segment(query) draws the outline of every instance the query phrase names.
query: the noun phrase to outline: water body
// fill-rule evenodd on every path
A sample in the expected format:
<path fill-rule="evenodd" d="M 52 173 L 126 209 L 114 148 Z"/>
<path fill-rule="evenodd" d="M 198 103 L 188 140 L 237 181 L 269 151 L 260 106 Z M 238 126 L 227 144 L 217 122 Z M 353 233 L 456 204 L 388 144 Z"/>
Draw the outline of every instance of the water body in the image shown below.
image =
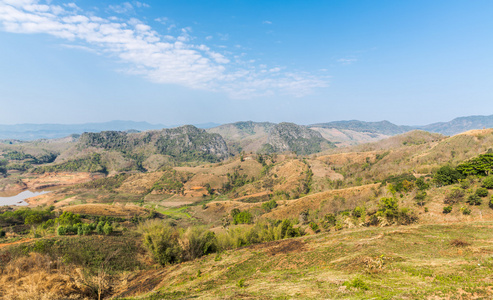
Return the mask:
<path fill-rule="evenodd" d="M 26 206 L 29 204 L 23 200 L 25 200 L 25 199 L 37 196 L 44 194 L 49 193 L 49 191 L 32 191 L 26 190 L 21 192 L 16 195 L 2 194 L 0 192 L 0 206 L 12 205 L 21 206 Z"/>

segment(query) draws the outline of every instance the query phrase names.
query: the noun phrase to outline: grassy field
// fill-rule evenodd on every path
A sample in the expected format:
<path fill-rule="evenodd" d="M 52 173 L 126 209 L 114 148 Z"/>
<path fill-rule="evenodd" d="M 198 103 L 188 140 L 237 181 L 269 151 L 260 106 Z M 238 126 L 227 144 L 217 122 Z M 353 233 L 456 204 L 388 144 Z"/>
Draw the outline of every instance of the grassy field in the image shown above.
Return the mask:
<path fill-rule="evenodd" d="M 142 272 L 130 281 L 126 292 L 121 293 L 118 299 L 491 299 L 493 295 L 493 247 L 492 222 L 471 223 L 448 225 L 418 225 L 402 227 L 364 228 L 322 234 L 266 243 L 208 256 L 198 260 L 168 267 L 164 269 Z M 146 289 L 155 290 L 142 297 L 132 297 L 132 292 L 143 293 Z"/>

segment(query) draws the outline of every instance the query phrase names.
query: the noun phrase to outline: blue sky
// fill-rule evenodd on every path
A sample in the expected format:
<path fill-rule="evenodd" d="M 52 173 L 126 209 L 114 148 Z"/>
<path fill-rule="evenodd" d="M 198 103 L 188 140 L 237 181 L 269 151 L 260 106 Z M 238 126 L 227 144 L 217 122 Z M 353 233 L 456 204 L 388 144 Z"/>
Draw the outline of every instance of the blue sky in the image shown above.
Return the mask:
<path fill-rule="evenodd" d="M 493 115 L 493 1 L 419 1 L 317 1 L 193 0 L 156 1 L 63 1 L 0 0 L 0 124 L 35 123 L 72 123 L 99 122 L 119 119 L 168 124 L 204 123 L 209 122 L 224 123 L 246 120 L 279 122 L 286 121 L 304 124 L 353 119 L 371 121 L 388 120 L 397 124 L 419 125 L 450 120 L 463 115 Z"/>

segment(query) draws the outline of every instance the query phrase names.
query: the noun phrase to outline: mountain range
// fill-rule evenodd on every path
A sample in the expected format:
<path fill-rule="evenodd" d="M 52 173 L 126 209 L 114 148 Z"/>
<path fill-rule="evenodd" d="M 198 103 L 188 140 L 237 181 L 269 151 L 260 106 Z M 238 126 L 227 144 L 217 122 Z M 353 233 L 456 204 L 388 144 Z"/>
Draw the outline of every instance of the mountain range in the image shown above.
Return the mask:
<path fill-rule="evenodd" d="M 308 125 L 298 125 L 318 132 L 326 140 L 339 146 L 344 146 L 376 141 L 385 138 L 414 130 L 422 130 L 451 136 L 469 130 L 493 127 L 493 115 L 487 116 L 469 116 L 456 118 L 448 122 L 441 122 L 420 126 L 397 125 L 388 121 L 368 122 L 356 120 L 327 122 Z M 86 132 L 120 131 L 134 132 L 178 127 L 160 124 L 152 124 L 145 122 L 123 121 L 112 121 L 101 123 L 69 124 L 34 124 L 0 125 L 0 139 L 19 140 L 53 139 Z M 211 133 L 219 133 L 234 148 L 249 151 L 256 151 L 268 142 L 270 131 L 278 124 L 267 122 L 257 122 L 247 121 L 220 125 L 215 123 L 193 124 L 198 128 L 205 129 Z"/>

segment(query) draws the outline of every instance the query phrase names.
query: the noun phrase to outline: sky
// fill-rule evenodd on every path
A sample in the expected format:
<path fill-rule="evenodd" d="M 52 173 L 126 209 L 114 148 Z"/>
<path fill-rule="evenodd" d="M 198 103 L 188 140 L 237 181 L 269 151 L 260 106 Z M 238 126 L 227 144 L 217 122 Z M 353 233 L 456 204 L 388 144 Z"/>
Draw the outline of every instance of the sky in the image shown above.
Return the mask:
<path fill-rule="evenodd" d="M 68 124 L 117 120 L 145 121 L 157 124 L 174 124 L 227 123 L 247 120 L 309 124 L 341 120 L 388 121 L 401 125 L 421 125 L 450 120 L 460 116 L 493 114 L 493 0 L 462 1 L 448 0 L 357 1 L 353 0 L 234 0 L 86 1 L 0 0 L 0 124 L 41 123 L 59 123 Z"/>

